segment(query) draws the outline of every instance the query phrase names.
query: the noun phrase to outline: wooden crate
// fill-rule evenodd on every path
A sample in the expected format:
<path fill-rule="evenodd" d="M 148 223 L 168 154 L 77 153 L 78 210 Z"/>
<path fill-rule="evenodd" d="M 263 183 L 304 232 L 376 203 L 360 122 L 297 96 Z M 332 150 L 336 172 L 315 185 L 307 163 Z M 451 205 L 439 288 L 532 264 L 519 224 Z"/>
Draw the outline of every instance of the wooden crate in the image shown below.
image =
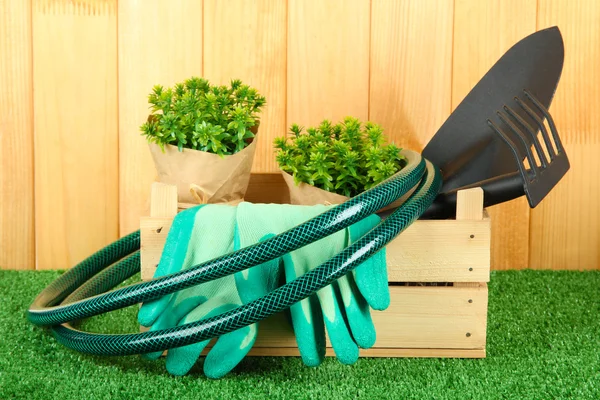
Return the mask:
<path fill-rule="evenodd" d="M 438 220 L 417 220 L 387 246 L 386 252 L 392 303 L 386 311 L 371 311 L 377 332 L 376 345 L 370 349 L 361 349 L 361 357 L 439 357 L 484 358 L 486 354 L 486 336 L 488 291 L 487 284 L 490 274 L 490 218 L 483 206 L 483 191 L 479 188 L 462 191 L 458 194 L 456 219 Z M 191 205 L 178 203 L 175 186 L 153 183 L 150 202 L 150 216 L 141 218 L 141 271 L 143 280 L 152 279 L 173 218 L 179 211 Z M 264 356 L 299 356 L 292 328 L 281 313 L 261 322 L 257 340 L 249 355 Z M 327 355 L 335 355 L 327 342 Z"/>

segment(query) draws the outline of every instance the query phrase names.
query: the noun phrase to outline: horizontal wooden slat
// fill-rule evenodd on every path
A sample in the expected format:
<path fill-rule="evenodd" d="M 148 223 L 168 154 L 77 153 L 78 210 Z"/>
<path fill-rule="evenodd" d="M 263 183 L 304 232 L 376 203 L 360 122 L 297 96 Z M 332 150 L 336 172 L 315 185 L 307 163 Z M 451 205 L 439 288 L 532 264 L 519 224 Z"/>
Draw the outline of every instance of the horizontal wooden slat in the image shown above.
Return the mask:
<path fill-rule="evenodd" d="M 382 356 L 382 349 L 389 351 L 388 356 L 473 356 L 485 356 L 488 293 L 487 284 L 481 284 L 476 287 L 416 287 L 396 286 L 390 287 L 391 303 L 386 311 L 371 311 L 377 334 L 377 341 L 371 350 L 361 350 L 361 356 Z M 297 344 L 292 328 L 285 315 L 281 313 L 259 323 L 259 334 L 252 351 L 257 355 L 297 355 Z M 327 339 L 327 347 L 331 348 L 331 343 Z M 479 350 L 468 355 L 467 351 Z M 456 353 L 448 351 L 455 348 Z"/>
<path fill-rule="evenodd" d="M 485 219 L 481 221 L 459 221 L 455 220 L 439 221 L 416 221 L 386 246 L 386 256 L 388 272 L 388 278 L 390 282 L 488 282 L 490 278 L 490 219 Z M 142 222 L 142 244 L 144 251 L 150 251 L 159 257 L 164 242 L 156 238 L 152 231 L 166 224 L 166 220 L 144 218 Z M 142 269 L 146 269 L 146 263 L 142 260 Z M 146 243 L 146 238 L 152 242 Z"/>
<path fill-rule="evenodd" d="M 455 358 L 484 358 L 486 354 L 486 340 L 488 292 L 486 283 L 474 287 L 391 287 L 391 304 L 387 310 L 372 313 L 377 333 L 377 341 L 371 349 L 360 349 L 360 357 L 432 357 Z M 259 335 L 248 356 L 299 356 L 296 340 L 291 326 L 284 314 L 280 313 L 259 323 Z M 326 356 L 335 356 L 331 343 L 327 340 Z M 214 344 L 214 340 L 201 354 L 206 354 Z"/>
<path fill-rule="evenodd" d="M 391 357 L 395 358 L 404 357 L 433 358 L 486 358 L 486 349 L 436 349 L 398 348 L 373 348 L 371 349 L 361 349 L 360 353 L 360 357 L 382 357 L 387 358 Z M 300 356 L 298 348 L 267 348 L 253 347 L 248 354 L 248 356 Z M 335 355 L 333 348 L 329 347 L 326 350 L 326 356 L 330 357 Z M 205 349 L 203 356 L 207 353 L 209 349 Z"/>
<path fill-rule="evenodd" d="M 410 225 L 407 229 L 386 246 L 386 255 L 390 282 L 488 282 L 490 267 L 490 221 L 487 217 L 480 221 L 460 220 L 419 220 Z"/>
<path fill-rule="evenodd" d="M 490 261 L 491 221 L 484 209 L 482 220 L 417 220 L 385 247 L 389 282 L 488 282 L 490 277 Z M 287 193 L 287 189 L 279 186 L 281 178 L 279 174 L 253 174 L 250 185 L 251 201 L 267 203 L 271 202 L 278 203 Z M 477 189 L 460 198 L 466 201 L 473 197 L 479 197 Z M 179 204 L 179 209 L 188 208 L 186 204 Z M 165 242 L 154 242 L 152 246 L 158 246 Z M 161 254 L 154 249 L 153 253 Z M 146 268 L 144 263 L 142 268 Z"/>

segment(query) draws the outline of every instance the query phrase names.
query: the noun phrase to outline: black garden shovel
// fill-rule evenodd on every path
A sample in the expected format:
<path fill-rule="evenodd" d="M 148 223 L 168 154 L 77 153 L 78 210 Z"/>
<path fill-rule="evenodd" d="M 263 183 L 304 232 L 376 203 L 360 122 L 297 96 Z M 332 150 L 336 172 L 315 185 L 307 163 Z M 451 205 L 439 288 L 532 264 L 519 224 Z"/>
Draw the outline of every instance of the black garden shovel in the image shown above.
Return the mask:
<path fill-rule="evenodd" d="M 456 194 L 458 190 L 480 186 L 484 193 L 484 206 L 488 207 L 526 195 L 531 208 L 536 207 L 568 171 L 569 162 L 548 109 L 553 98 L 563 68 L 564 48 L 561 33 L 556 26 L 536 32 L 521 40 L 505 53 L 474 87 L 449 117 L 424 149 L 422 155 L 440 168 L 443 176 L 443 186 L 433 205 L 422 215 L 422 219 L 445 218 L 454 217 L 456 209 Z"/>

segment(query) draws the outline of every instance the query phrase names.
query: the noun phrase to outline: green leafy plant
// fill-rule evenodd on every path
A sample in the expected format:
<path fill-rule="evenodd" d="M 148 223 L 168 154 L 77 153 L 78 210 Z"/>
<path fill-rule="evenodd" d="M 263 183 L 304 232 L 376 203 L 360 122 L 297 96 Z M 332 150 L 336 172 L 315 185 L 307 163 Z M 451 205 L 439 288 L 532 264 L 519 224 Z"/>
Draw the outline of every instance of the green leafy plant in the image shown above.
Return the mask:
<path fill-rule="evenodd" d="M 239 80 L 232 80 L 229 86 L 213 86 L 205 78 L 192 77 L 167 89 L 160 85 L 155 85 L 148 99 L 152 113 L 140 128 L 148 142 L 157 144 L 164 150 L 165 145 L 175 145 L 181 151 L 186 148 L 209 152 L 222 156 L 236 153 L 244 149 L 255 136 L 259 121 L 258 115 L 265 104 L 265 98 L 259 94 L 257 90 L 244 84 Z"/>
<path fill-rule="evenodd" d="M 400 153 L 401 149 L 392 143 L 385 145 L 382 127 L 371 122 L 362 123 L 358 118 L 346 117 L 342 122 L 335 124 L 328 120 L 323 120 L 318 126 L 305 129 L 295 124 L 291 125 L 289 137 L 279 137 L 274 140 L 277 155 L 276 159 L 280 168 L 293 176 L 296 183 L 303 182 L 330 192 L 352 197 L 372 187 L 391 176 L 404 167 L 408 161 Z"/>

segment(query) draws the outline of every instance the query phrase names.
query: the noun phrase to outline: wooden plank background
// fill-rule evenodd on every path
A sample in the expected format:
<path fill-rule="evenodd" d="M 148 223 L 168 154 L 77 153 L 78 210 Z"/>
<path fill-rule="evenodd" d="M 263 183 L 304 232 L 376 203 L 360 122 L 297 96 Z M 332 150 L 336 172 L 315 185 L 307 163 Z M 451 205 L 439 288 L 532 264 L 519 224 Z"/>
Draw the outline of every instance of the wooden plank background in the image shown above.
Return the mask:
<path fill-rule="evenodd" d="M 110 0 L 69 2 L 48 0 L 33 2 L 32 19 L 33 43 L 33 73 L 35 181 L 35 228 L 36 264 L 38 269 L 55 269 L 72 265 L 90 255 L 90 250 L 97 249 L 118 238 L 118 184 L 119 166 L 118 162 L 117 71 L 117 15 L 116 2 Z"/>
<path fill-rule="evenodd" d="M 272 148 L 273 137 L 285 135 L 292 122 L 307 126 L 326 118 L 337 120 L 350 115 L 382 124 L 389 139 L 419 152 L 479 78 L 515 42 L 539 29 L 558 24 L 565 40 L 566 56 L 563 74 L 551 109 L 571 160 L 571 171 L 541 205 L 531 211 L 523 198 L 492 208 L 492 269 L 600 269 L 600 180 L 594 176 L 600 171 L 600 113 L 595 111 L 600 102 L 600 2 L 593 0 L 327 0 L 145 0 L 0 0 L 0 119 L 1 168 L 0 175 L 0 269 L 67 268 L 121 236 L 139 228 L 139 217 L 149 214 L 148 198 L 155 171 L 148 149 L 138 130 L 148 113 L 147 95 L 154 84 L 170 85 L 195 74 L 220 84 L 237 77 L 261 90 L 269 102 L 262 117 L 250 197 L 260 199 L 269 188 L 282 187 Z"/>
<path fill-rule="evenodd" d="M 0 268 L 28 269 L 35 268 L 34 200 L 33 125 L 32 43 L 31 28 L 31 4 L 27 2 L 1 0 L 0 5 L 0 97 L 0 108 L 5 111 L 0 114 L 0 148 L 2 152 L 0 159 Z"/>

